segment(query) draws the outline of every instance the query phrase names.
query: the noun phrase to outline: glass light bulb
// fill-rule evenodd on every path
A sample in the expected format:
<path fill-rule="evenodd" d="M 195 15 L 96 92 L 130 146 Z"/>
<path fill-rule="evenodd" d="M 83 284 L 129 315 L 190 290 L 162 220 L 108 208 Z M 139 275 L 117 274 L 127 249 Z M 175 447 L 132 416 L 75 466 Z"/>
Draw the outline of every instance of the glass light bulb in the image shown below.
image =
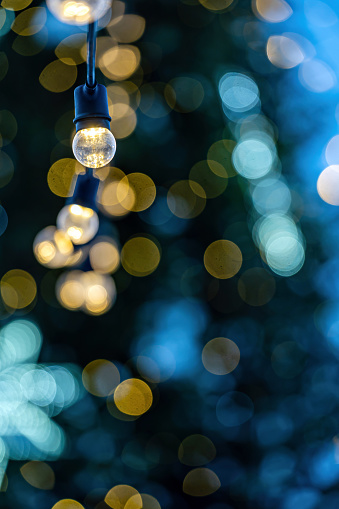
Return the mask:
<path fill-rule="evenodd" d="M 95 211 L 90 208 L 85 207 L 75 204 L 64 206 L 57 216 L 57 227 L 68 235 L 68 237 L 72 240 L 73 244 L 84 244 L 90 241 L 94 237 L 98 230 L 99 226 L 99 221 L 98 216 Z"/>
<path fill-rule="evenodd" d="M 111 6 L 111 0 L 47 0 L 47 5 L 52 14 L 61 21 L 68 24 L 81 25 L 87 24 L 99 19 L 108 11 Z"/>
<path fill-rule="evenodd" d="M 68 235 L 66 235 L 64 231 L 57 230 L 54 226 L 49 226 L 38 233 L 34 240 L 33 249 L 36 259 L 43 265 L 52 268 L 60 268 L 66 266 L 73 255 L 74 247 Z"/>
<path fill-rule="evenodd" d="M 79 130 L 76 134 L 73 141 L 73 151 L 76 158 L 82 165 L 88 168 L 98 168 L 106 165 L 113 159 L 116 149 L 116 142 L 112 132 L 105 128 L 96 127 L 92 128 Z"/>

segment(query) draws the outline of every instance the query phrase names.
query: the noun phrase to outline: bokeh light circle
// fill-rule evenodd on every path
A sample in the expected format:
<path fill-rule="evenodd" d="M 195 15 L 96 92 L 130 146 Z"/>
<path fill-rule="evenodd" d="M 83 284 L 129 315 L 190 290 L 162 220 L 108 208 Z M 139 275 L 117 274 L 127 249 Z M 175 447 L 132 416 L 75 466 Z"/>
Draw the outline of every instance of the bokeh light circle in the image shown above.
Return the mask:
<path fill-rule="evenodd" d="M 54 472 L 50 465 L 46 463 L 39 461 L 30 461 L 22 466 L 20 469 L 20 473 L 27 483 L 36 488 L 44 490 L 49 490 L 53 489 L 55 482 L 55 477 Z"/>
<path fill-rule="evenodd" d="M 227 240 L 217 240 L 208 246 L 204 255 L 204 264 L 207 271 L 214 277 L 218 279 L 227 279 L 232 277 L 239 272 L 242 264 L 242 254 L 238 246 L 232 242 Z"/>
<path fill-rule="evenodd" d="M 192 496 L 201 497 L 210 495 L 215 492 L 219 489 L 221 485 L 220 481 L 218 477 L 211 469 L 205 468 L 197 468 L 190 471 L 186 476 L 183 482 L 183 492 L 187 494 Z"/>
<path fill-rule="evenodd" d="M 227 73 L 219 80 L 219 93 L 225 107 L 232 111 L 241 113 L 252 109 L 259 102 L 259 92 L 258 87 L 254 81 L 249 77 L 240 73 L 230 72 L 232 73 Z"/>
<path fill-rule="evenodd" d="M 140 212 L 150 207 L 154 201 L 156 196 L 156 189 L 153 180 L 143 173 L 133 173 L 128 175 L 127 175 L 120 180 L 117 187 L 117 195 L 120 203 L 124 206 L 128 207 L 128 204 L 132 204 L 126 209 L 135 212 Z M 129 193 L 132 193 L 131 199 L 127 197 Z"/>
<path fill-rule="evenodd" d="M 137 277 L 143 277 L 149 275 L 156 270 L 160 261 L 160 251 L 156 244 L 150 239 L 146 237 L 133 237 L 124 244 L 121 254 L 121 263 L 125 270 L 130 274 Z"/>
<path fill-rule="evenodd" d="M 267 243 L 265 250 L 265 255 L 266 261 L 270 268 L 277 274 L 285 277 L 289 277 L 297 273 L 303 266 L 305 259 L 305 251 L 302 240 L 292 235 L 284 234 Z"/>
<path fill-rule="evenodd" d="M 139 497 L 134 501 L 139 502 L 143 501 L 139 493 L 136 489 L 131 486 L 127 485 L 117 485 L 108 492 L 105 497 L 105 502 L 110 508 L 115 509 L 125 509 L 127 502 L 133 497 Z"/>
<path fill-rule="evenodd" d="M 276 157 L 275 148 L 272 142 L 269 143 L 267 139 L 249 138 L 250 139 L 245 139 L 239 142 L 233 152 L 232 159 L 234 166 L 239 174 L 248 179 L 257 179 L 266 175 L 273 167 Z"/>
<path fill-rule="evenodd" d="M 324 169 L 320 175 L 317 182 L 317 189 L 318 193 L 322 200 L 329 204 L 339 206 L 339 164 L 334 164 L 336 165 L 331 165 Z M 339 163 L 339 157 L 338 160 Z"/>
<path fill-rule="evenodd" d="M 77 67 L 74 65 L 68 65 L 60 60 L 55 60 L 47 65 L 41 73 L 39 77 L 39 81 L 42 86 L 50 92 L 59 93 L 63 92 L 69 89 L 73 86 L 76 81 L 77 77 Z"/>
<path fill-rule="evenodd" d="M 90 262 L 93 269 L 99 273 L 105 274 L 109 274 L 114 272 L 118 269 L 120 262 L 120 254 L 117 246 L 115 242 L 108 237 L 100 237 L 96 238 L 96 242 L 92 245 L 89 252 Z"/>
<path fill-rule="evenodd" d="M 211 340 L 205 345 L 202 354 L 202 361 L 206 370 L 216 375 L 225 375 L 231 373 L 238 366 L 240 359 L 240 351 L 237 345 L 231 339 L 220 337 Z"/>
<path fill-rule="evenodd" d="M 206 203 L 206 193 L 199 183 L 188 180 L 181 180 L 172 185 L 168 191 L 167 202 L 170 211 L 176 216 L 183 219 L 190 219 L 196 217 L 204 210 Z"/>
<path fill-rule="evenodd" d="M 51 508 L 54 509 L 84 509 L 84 507 L 78 502 L 72 499 L 64 499 L 59 501 Z"/>
<path fill-rule="evenodd" d="M 151 389 L 146 383 L 139 379 L 132 378 L 121 382 L 115 390 L 114 395 L 114 401 L 118 409 L 123 413 L 134 416 L 140 416 L 149 410 L 152 405 L 153 399 L 153 395 Z"/>
<path fill-rule="evenodd" d="M 129 499 L 124 507 L 124 509 L 161 509 L 161 507 L 157 499 L 151 495 L 147 494 L 141 493 L 133 496 Z"/>
<path fill-rule="evenodd" d="M 104 16 L 111 6 L 111 0 L 47 0 L 47 6 L 54 16 L 64 23 L 75 25 L 82 25 L 87 24 L 99 19 Z"/>
<path fill-rule="evenodd" d="M 116 366 L 110 361 L 103 359 L 97 359 L 87 364 L 82 373 L 82 382 L 87 391 L 96 396 L 101 397 L 107 396 L 116 388 L 120 381 L 120 375 Z"/>
<path fill-rule="evenodd" d="M 37 293 L 37 286 L 35 280 L 28 272 L 18 269 L 8 271 L 2 278 L 0 283 L 1 287 L 1 296 L 6 305 L 15 309 L 22 309 L 33 303 Z"/>

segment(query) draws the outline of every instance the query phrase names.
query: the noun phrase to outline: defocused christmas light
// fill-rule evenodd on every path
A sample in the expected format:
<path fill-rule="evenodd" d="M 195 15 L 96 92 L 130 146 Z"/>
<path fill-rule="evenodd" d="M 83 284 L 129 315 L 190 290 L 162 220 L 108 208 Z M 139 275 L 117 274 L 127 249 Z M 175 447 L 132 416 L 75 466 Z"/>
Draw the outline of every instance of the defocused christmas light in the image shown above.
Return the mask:
<path fill-rule="evenodd" d="M 57 219 L 57 227 L 68 235 L 74 244 L 85 244 L 91 240 L 97 233 L 99 226 L 99 221 L 97 213 L 90 208 L 75 204 L 67 205 L 59 212 Z"/>
<path fill-rule="evenodd" d="M 47 5 L 51 12 L 62 22 L 77 25 L 84 25 L 99 19 L 108 11 L 111 6 L 111 0 L 47 0 Z"/>
<path fill-rule="evenodd" d="M 34 240 L 33 247 L 34 253 L 37 259 L 41 264 L 51 268 L 60 268 L 66 265 L 74 250 L 74 248 L 69 236 L 64 231 L 58 230 L 53 225 L 45 228 L 40 232 L 37 235 Z"/>

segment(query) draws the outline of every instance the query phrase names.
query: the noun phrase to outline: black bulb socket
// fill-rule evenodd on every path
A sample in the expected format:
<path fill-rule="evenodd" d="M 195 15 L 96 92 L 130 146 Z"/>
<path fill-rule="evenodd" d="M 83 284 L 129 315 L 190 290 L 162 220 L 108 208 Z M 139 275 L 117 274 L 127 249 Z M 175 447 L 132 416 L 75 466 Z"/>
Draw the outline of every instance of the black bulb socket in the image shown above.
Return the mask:
<path fill-rule="evenodd" d="M 68 205 L 75 204 L 85 207 L 90 208 L 96 212 L 98 208 L 97 205 L 97 193 L 100 182 L 99 178 L 95 177 L 91 169 L 87 169 L 86 174 L 80 174 L 75 178 L 77 178 L 73 195 L 72 197 L 68 198 L 67 203 Z"/>
<path fill-rule="evenodd" d="M 76 126 L 76 132 L 83 129 L 99 127 L 110 129 L 110 124 L 111 118 L 109 114 L 107 91 L 106 86 L 97 83 L 93 88 L 89 87 L 85 84 L 77 87 L 74 91 L 75 115 L 74 122 Z"/>

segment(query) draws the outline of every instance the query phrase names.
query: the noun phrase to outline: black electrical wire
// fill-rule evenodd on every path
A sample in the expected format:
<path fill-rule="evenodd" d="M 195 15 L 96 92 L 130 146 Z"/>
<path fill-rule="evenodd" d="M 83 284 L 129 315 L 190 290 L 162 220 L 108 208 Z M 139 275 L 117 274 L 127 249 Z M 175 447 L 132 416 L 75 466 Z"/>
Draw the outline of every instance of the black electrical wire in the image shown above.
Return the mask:
<path fill-rule="evenodd" d="M 96 39 L 97 23 L 96 21 L 88 25 L 87 46 L 87 79 L 86 83 L 89 88 L 94 88 L 96 85 L 95 71 L 96 51 Z"/>

